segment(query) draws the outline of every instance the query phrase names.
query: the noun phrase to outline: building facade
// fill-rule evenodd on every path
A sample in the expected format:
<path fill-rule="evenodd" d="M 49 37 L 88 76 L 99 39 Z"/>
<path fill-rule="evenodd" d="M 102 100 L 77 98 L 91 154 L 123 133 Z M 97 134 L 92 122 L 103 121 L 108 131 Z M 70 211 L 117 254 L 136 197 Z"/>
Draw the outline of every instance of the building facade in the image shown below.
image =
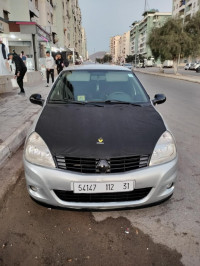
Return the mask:
<path fill-rule="evenodd" d="M 87 41 L 86 32 L 84 28 L 82 26 L 82 55 L 81 53 L 83 61 L 86 61 L 88 59 L 87 46 Z"/>
<path fill-rule="evenodd" d="M 114 36 L 110 38 L 110 53 L 112 57 L 112 62 L 114 63 L 118 63 L 120 56 L 120 40 L 121 36 L 119 35 L 115 36 Z"/>
<path fill-rule="evenodd" d="M 27 56 L 27 65 L 28 69 L 33 69 L 38 70 L 41 66 L 43 64 L 46 51 L 48 50 L 53 53 L 60 52 L 74 62 L 76 57 L 79 57 L 83 53 L 81 11 L 77 0 L 19 0 L 15 1 L 11 0 L 0 1 L 0 35 L 10 52 L 14 51 L 19 54 L 24 51 Z M 86 34 L 84 39 L 86 43 Z"/>
<path fill-rule="evenodd" d="M 138 54 L 138 43 L 139 29 L 138 31 L 139 26 L 139 22 L 135 21 L 132 25 L 132 28 L 130 32 L 130 55 Z"/>
<path fill-rule="evenodd" d="M 143 18 L 141 21 L 135 22 L 132 24 L 132 28 L 130 32 L 130 54 L 133 55 L 137 55 L 139 54 L 146 58 L 151 58 L 152 56 L 151 50 L 147 43 L 148 43 L 148 39 L 151 32 L 153 28 L 163 26 L 167 20 L 171 17 L 171 13 L 164 13 L 158 12 L 155 10 L 150 10 L 143 13 Z"/>
<path fill-rule="evenodd" d="M 120 47 L 119 46 L 120 52 L 120 63 L 124 63 L 125 62 L 125 58 L 130 54 L 130 31 L 129 31 L 125 33 L 120 37 L 119 45 Z"/>
<path fill-rule="evenodd" d="M 173 0 L 172 12 L 172 16 L 175 17 L 179 16 L 185 18 L 189 17 L 193 15 L 200 10 L 200 0 Z"/>
<path fill-rule="evenodd" d="M 124 63 L 125 61 L 126 56 L 130 54 L 130 30 L 122 35 L 118 35 L 113 37 L 111 37 L 110 42 L 110 53 L 112 57 L 112 62 L 118 64 Z"/>

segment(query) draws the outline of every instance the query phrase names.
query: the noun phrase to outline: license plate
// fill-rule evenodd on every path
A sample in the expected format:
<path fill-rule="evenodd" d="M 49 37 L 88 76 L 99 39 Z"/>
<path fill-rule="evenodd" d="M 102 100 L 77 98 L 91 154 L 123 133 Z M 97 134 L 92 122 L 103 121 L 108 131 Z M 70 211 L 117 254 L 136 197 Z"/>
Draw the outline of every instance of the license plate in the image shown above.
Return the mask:
<path fill-rule="evenodd" d="M 133 181 L 126 181 L 122 182 L 103 182 L 99 183 L 95 182 L 94 183 L 82 182 L 81 183 L 75 182 L 73 187 L 74 193 L 103 193 L 122 192 L 133 191 L 135 187 L 135 182 Z"/>

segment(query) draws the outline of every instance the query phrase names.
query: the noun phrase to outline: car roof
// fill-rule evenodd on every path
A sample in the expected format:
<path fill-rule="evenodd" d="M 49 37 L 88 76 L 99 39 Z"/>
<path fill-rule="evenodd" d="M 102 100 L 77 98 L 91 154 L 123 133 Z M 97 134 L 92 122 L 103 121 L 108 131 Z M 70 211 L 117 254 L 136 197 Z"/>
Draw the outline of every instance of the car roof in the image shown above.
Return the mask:
<path fill-rule="evenodd" d="M 85 64 L 81 65 L 70 66 L 65 69 L 64 70 L 64 71 L 75 70 L 108 70 L 121 71 L 125 71 L 130 72 L 130 70 L 122 66 L 111 65 L 105 64 L 86 64 L 84 65 Z"/>

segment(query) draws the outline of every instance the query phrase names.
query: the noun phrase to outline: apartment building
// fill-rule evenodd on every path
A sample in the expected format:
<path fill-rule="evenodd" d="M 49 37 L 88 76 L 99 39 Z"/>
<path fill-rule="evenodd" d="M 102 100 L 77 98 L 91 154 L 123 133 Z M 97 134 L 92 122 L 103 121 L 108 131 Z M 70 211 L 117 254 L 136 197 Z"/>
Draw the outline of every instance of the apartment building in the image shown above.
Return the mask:
<path fill-rule="evenodd" d="M 110 38 L 110 55 L 111 53 L 113 63 L 119 63 L 120 57 L 120 42 L 121 36 L 119 35 L 115 36 L 114 36 Z"/>
<path fill-rule="evenodd" d="M 23 50 L 27 56 L 27 65 L 28 69 L 39 69 L 42 63 L 42 58 L 44 58 L 46 50 L 48 50 L 54 53 L 60 51 L 74 61 L 76 57 L 82 54 L 82 34 L 81 15 L 81 11 L 79 7 L 78 0 L 19 0 L 15 1 L 11 0 L 0 1 L 0 34 L 4 41 L 10 51 L 15 50 L 18 54 Z"/>
<path fill-rule="evenodd" d="M 119 46 L 120 54 L 119 59 L 120 63 L 124 63 L 125 62 L 125 58 L 130 54 L 130 31 L 129 31 L 125 33 L 120 37 L 119 44 L 120 48 Z"/>
<path fill-rule="evenodd" d="M 77 54 L 81 55 L 82 53 L 82 27 L 81 20 L 82 22 L 81 11 L 78 2 L 78 0 L 66 0 L 67 7 L 66 10 L 67 11 L 66 16 L 67 18 L 65 23 L 66 27 L 66 44 L 69 49 L 76 52 L 75 53 L 77 56 Z"/>
<path fill-rule="evenodd" d="M 139 22 L 136 21 L 132 23 L 132 28 L 130 32 L 130 55 L 138 54 L 138 40 L 139 32 L 138 28 L 139 26 Z"/>
<path fill-rule="evenodd" d="M 159 12 L 156 10 L 151 10 L 149 11 L 145 11 L 143 15 L 143 19 L 141 21 L 135 22 L 132 24 L 132 28 L 130 32 L 130 53 L 131 55 L 140 54 L 144 56 L 146 58 L 152 57 L 151 49 L 150 48 L 147 43 L 148 42 L 149 34 L 151 33 L 152 29 L 156 27 L 160 27 L 171 17 L 171 13 L 167 13 L 163 12 L 163 13 Z"/>
<path fill-rule="evenodd" d="M 82 55 L 81 53 L 82 57 L 82 58 L 84 61 L 88 59 L 87 46 L 87 39 L 85 30 L 82 26 Z"/>
<path fill-rule="evenodd" d="M 113 37 L 111 37 L 110 42 L 110 54 L 112 55 L 112 59 L 113 63 L 121 64 L 121 63 L 125 62 L 125 60 L 126 56 L 130 54 L 130 30 L 122 35 L 118 35 Z"/>
<path fill-rule="evenodd" d="M 200 0 L 173 0 L 172 12 L 172 16 L 175 17 L 179 16 L 185 18 L 192 16 L 198 11 L 200 10 Z"/>

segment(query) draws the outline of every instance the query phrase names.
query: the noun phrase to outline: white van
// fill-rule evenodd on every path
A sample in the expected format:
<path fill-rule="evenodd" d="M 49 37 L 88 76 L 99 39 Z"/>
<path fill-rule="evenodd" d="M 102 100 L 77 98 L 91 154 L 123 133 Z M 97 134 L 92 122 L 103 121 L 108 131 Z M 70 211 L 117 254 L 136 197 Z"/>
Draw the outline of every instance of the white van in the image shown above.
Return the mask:
<path fill-rule="evenodd" d="M 163 64 L 163 69 L 164 67 L 168 68 L 172 68 L 173 66 L 173 60 L 165 60 Z"/>

